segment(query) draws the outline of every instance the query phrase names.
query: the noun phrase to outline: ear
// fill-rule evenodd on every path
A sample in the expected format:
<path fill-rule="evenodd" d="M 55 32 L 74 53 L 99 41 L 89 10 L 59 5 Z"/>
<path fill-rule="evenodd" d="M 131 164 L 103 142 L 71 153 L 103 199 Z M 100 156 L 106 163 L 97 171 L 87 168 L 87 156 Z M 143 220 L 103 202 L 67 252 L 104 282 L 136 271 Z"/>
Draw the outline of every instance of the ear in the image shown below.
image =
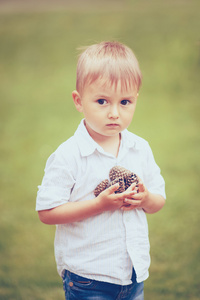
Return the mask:
<path fill-rule="evenodd" d="M 81 97 L 79 93 L 75 90 L 75 91 L 72 92 L 72 96 L 76 109 L 80 112 L 82 112 L 83 111 Z"/>

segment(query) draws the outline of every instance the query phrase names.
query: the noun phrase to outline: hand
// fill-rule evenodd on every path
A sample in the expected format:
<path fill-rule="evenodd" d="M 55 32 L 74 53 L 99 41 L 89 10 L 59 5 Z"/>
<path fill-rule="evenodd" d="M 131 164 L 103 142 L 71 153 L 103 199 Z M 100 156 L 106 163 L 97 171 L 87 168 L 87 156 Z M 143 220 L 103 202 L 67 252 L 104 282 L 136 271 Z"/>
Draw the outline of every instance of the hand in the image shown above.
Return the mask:
<path fill-rule="evenodd" d="M 118 182 L 117 184 L 113 185 L 102 192 L 96 198 L 98 204 L 103 213 L 103 211 L 105 211 L 114 210 L 122 208 L 125 204 L 124 203 L 125 199 L 131 199 L 137 192 L 133 189 L 128 188 L 125 192 L 121 193 L 115 193 L 119 187 L 119 186 Z"/>
<path fill-rule="evenodd" d="M 138 208 L 143 208 L 145 207 L 147 202 L 148 202 L 149 193 L 147 189 L 141 180 L 140 178 L 138 185 L 137 187 L 135 183 L 130 186 L 127 190 L 128 191 L 130 190 L 135 191 L 135 192 L 131 198 L 127 197 L 124 201 L 124 205 L 120 208 L 125 211 L 126 211 Z"/>

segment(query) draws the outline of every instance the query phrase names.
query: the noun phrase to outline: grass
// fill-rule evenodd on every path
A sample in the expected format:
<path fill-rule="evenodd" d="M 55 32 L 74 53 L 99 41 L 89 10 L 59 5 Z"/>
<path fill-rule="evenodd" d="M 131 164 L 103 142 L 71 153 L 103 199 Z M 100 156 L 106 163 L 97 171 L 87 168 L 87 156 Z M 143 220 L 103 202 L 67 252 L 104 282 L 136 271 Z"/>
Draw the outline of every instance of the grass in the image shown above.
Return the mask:
<path fill-rule="evenodd" d="M 130 0 L 120 3 L 112 10 L 113 1 L 102 2 L 104 6 L 97 6 L 96 2 L 85 1 L 84 8 L 79 1 L 79 9 L 72 5 L 61 9 L 48 11 L 42 10 L 17 11 L 10 9 L 0 14 L 0 70 L 1 74 L 0 89 L 0 125 L 1 140 L 0 149 L 1 153 L 0 168 L 0 207 L 1 211 L 0 226 L 0 300 L 20 300 L 35 299 L 39 300 L 64 299 L 61 280 L 57 274 L 53 251 L 54 227 L 46 226 L 40 223 L 34 210 L 37 187 L 41 181 L 46 160 L 59 144 L 72 135 L 81 117 L 76 111 L 71 100 L 71 92 L 75 87 L 75 70 L 79 46 L 86 45 L 102 40 L 117 39 L 133 48 L 140 62 L 144 78 L 137 109 L 130 130 L 148 140 L 166 181 L 167 203 L 164 209 L 157 214 L 148 216 L 151 245 L 152 264 L 150 270 L 150 277 L 145 284 L 146 300 L 194 300 L 199 299 L 199 283 L 200 269 L 198 264 L 200 251 L 198 238 L 199 234 L 199 152 L 200 148 L 199 127 L 199 70 L 200 66 L 199 39 L 199 28 L 200 22 L 198 17 L 199 5 L 198 1 L 145 1 Z"/>

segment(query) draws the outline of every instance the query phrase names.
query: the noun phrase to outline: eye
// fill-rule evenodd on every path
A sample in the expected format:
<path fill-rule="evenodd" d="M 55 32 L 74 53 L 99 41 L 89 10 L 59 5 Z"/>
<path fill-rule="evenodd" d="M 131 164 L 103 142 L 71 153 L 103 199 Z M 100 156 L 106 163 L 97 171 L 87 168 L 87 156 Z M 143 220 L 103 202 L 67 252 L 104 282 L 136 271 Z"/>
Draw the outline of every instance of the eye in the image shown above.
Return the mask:
<path fill-rule="evenodd" d="M 101 105 L 105 105 L 107 102 L 107 100 L 103 99 L 98 99 L 97 102 Z"/>
<path fill-rule="evenodd" d="M 129 104 L 131 102 L 128 100 L 123 100 L 122 99 L 121 104 L 125 106 Z"/>

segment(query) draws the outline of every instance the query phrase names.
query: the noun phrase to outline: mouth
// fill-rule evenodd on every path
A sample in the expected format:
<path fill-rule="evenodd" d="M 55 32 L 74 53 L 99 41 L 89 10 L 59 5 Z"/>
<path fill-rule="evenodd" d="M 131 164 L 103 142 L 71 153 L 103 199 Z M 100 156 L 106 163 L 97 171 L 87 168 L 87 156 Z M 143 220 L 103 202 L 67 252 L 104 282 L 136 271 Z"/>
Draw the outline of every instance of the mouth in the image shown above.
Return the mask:
<path fill-rule="evenodd" d="M 109 124 L 106 125 L 106 126 L 111 128 L 115 128 L 119 127 L 119 124 L 113 123 Z"/>

